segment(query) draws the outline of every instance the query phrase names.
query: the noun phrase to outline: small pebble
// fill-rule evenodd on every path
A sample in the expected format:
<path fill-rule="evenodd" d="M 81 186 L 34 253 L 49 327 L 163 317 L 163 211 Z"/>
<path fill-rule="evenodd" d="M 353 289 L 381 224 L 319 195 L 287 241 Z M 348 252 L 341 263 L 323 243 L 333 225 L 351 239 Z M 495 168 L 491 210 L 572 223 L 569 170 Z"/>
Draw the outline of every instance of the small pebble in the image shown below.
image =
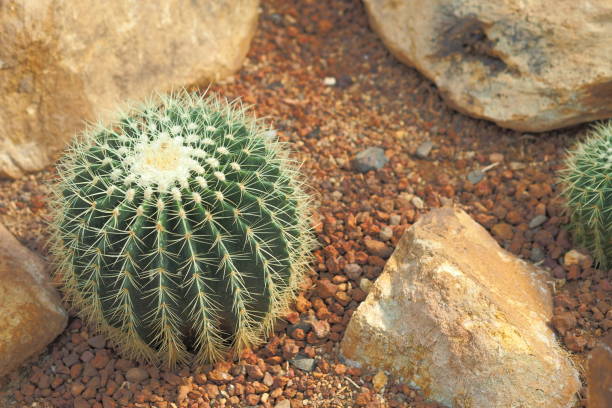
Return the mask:
<path fill-rule="evenodd" d="M 509 166 L 511 170 L 521 170 L 526 168 L 526 166 L 524 163 L 518 162 L 510 162 L 510 164 Z"/>
<path fill-rule="evenodd" d="M 352 165 L 353 169 L 359 172 L 364 173 L 373 170 L 377 170 L 383 167 L 390 160 L 384 155 L 384 150 L 378 147 L 369 147 L 356 155 L 352 161 Z"/>
<path fill-rule="evenodd" d="M 366 293 L 369 293 L 369 289 L 370 290 L 373 282 L 366 278 L 362 278 L 359 282 L 359 286 L 361 290 L 362 290 Z"/>
<path fill-rule="evenodd" d="M 531 219 L 531 220 L 529 224 L 529 228 L 532 229 L 537 227 L 545 223 L 548 219 L 545 215 L 538 215 Z"/>
<path fill-rule="evenodd" d="M 401 220 L 401 216 L 396 214 L 394 214 L 390 216 L 389 220 L 389 224 L 392 226 L 396 226 L 400 224 Z"/>
<path fill-rule="evenodd" d="M 310 358 L 300 357 L 296 357 L 298 358 L 291 359 L 290 362 L 293 366 L 301 370 L 309 372 L 313 370 L 314 369 L 315 361 L 314 359 Z"/>
<path fill-rule="evenodd" d="M 503 154 L 499 153 L 491 153 L 489 156 L 489 161 L 492 163 L 502 162 L 504 159 L 504 158 Z"/>
<path fill-rule="evenodd" d="M 344 268 L 344 271 L 348 278 L 353 280 L 356 281 L 358 280 L 362 273 L 362 268 L 360 265 L 353 263 L 349 263 L 351 264 L 347 264 Z"/>
<path fill-rule="evenodd" d="M 374 389 L 378 392 L 380 392 L 385 386 L 387 382 L 387 377 L 383 371 L 378 371 L 378 373 L 373 377 L 372 381 Z"/>
<path fill-rule="evenodd" d="M 433 147 L 433 142 L 429 141 L 425 141 L 418 146 L 416 150 L 416 156 L 419 158 L 423 159 L 427 158 L 429 154 Z"/>
<path fill-rule="evenodd" d="M 149 377 L 149 373 L 144 368 L 140 367 L 133 367 L 135 368 L 130 368 L 126 373 L 126 379 L 130 382 L 136 384 L 137 384 L 145 380 Z"/>
<path fill-rule="evenodd" d="M 417 210 L 418 209 L 423 209 L 424 207 L 424 202 L 420 197 L 416 196 L 414 196 L 411 200 L 411 202 Z"/>
<path fill-rule="evenodd" d="M 283 400 L 277 403 L 274 407 L 275 408 L 291 408 L 291 405 L 290 400 L 286 399 Z"/>
<path fill-rule="evenodd" d="M 323 81 L 323 84 L 326 86 L 335 86 L 336 84 L 336 78 L 334 77 L 325 77 Z"/>
<path fill-rule="evenodd" d="M 390 240 L 393 236 L 393 229 L 388 226 L 382 228 L 379 234 L 380 239 L 384 241 L 386 241 Z"/>
<path fill-rule="evenodd" d="M 538 247 L 534 247 L 531 249 L 530 260 L 533 262 L 538 262 L 544 259 L 545 255 L 542 249 Z"/>
<path fill-rule="evenodd" d="M 481 170 L 479 169 L 477 170 L 471 171 L 467 176 L 468 182 L 469 180 L 472 184 L 476 184 L 479 182 L 485 177 L 485 173 Z"/>

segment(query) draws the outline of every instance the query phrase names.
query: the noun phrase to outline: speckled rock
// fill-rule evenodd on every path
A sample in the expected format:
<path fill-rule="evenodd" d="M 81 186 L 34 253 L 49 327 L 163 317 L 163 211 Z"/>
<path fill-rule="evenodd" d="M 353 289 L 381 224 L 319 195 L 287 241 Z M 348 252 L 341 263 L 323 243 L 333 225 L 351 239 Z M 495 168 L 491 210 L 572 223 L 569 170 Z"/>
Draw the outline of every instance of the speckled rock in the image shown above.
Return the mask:
<path fill-rule="evenodd" d="M 586 376 L 588 387 L 588 394 L 589 408 L 607 408 L 611 406 L 612 402 L 612 332 L 600 341 L 597 347 L 589 353 Z"/>
<path fill-rule="evenodd" d="M 67 323 L 67 314 L 62 307 L 59 296 L 49 282 L 44 262 L 35 254 L 20 244 L 4 226 L 0 224 L 0 317 L 0 373 L 1 377 L 16 368 L 27 359 L 43 350 L 52 340 L 62 332 Z"/>
<path fill-rule="evenodd" d="M 168 91 L 173 88 L 220 79 L 234 73 L 242 65 L 257 24 L 259 0 L 172 0 L 161 3 L 124 1 L 9 0 L 3 2 L 0 11 L 0 143 L 0 177 L 18 177 L 25 173 L 42 169 L 78 130 L 83 129 L 83 120 L 106 119 L 116 104 L 125 100 L 147 98 L 152 91 Z"/>
<path fill-rule="evenodd" d="M 364 0 L 371 25 L 392 53 L 401 61 L 416 68 L 435 83 L 448 104 L 454 108 L 469 115 L 490 120 L 501 126 L 523 131 L 540 132 L 612 116 L 612 44 L 609 40 L 612 35 L 612 14 L 609 0 L 592 0 L 587 2 L 571 0 L 503 1 L 461 0 Z"/>
<path fill-rule="evenodd" d="M 423 389 L 426 396 L 448 406 L 465 407 L 572 407 L 580 384 L 577 371 L 558 344 L 553 332 L 547 325 L 552 315 L 552 298 L 544 278 L 545 272 L 529 265 L 502 249 L 490 235 L 464 212 L 444 207 L 424 216 L 406 232 L 368 296 L 353 315 L 341 344 L 341 352 L 348 360 L 374 370 L 386 370 Z"/>

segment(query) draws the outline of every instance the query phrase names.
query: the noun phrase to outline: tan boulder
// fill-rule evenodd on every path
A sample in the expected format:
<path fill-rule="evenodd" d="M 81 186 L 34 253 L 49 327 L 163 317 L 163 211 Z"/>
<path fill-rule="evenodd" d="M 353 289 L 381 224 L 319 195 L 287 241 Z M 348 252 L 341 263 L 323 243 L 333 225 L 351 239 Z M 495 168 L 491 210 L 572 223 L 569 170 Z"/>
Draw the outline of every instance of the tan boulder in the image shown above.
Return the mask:
<path fill-rule="evenodd" d="M 365 300 L 352 316 L 341 344 L 341 353 L 351 362 L 372 371 L 384 370 L 423 390 L 427 397 L 451 407 L 552 407 L 572 407 L 580 384 L 577 371 L 561 348 L 548 324 L 552 315 L 552 303 L 550 291 L 545 281 L 546 273 L 524 262 L 502 249 L 487 231 L 462 211 L 446 208 L 434 210 L 424 216 L 406 232 Z"/>
<path fill-rule="evenodd" d="M 450 106 L 468 115 L 493 121 L 500 126 L 523 131 L 540 132 L 612 116 L 612 3 L 608 0 L 577 1 L 573 0 L 541 0 L 535 1 L 513 0 L 485 1 L 477 0 L 364 0 L 372 28 L 378 33 L 389 50 L 401 61 L 416 68 L 435 83 L 441 94 Z"/>
<path fill-rule="evenodd" d="M 49 282 L 44 262 L 35 254 L 23 246 L 0 223 L 0 377 L 16 368 L 28 358 L 40 352 L 63 331 L 67 323 L 67 314 L 62 307 L 59 296 Z"/>
<path fill-rule="evenodd" d="M 27 172 L 39 170 L 48 164 L 74 134 L 84 127 L 83 120 L 107 119 L 117 103 L 147 97 L 154 91 L 166 91 L 196 83 L 222 79 L 238 70 L 246 56 L 258 19 L 259 0 L 164 0 L 160 1 L 34 0 L 6 0 L 0 7 L 0 133 L 0 177 L 18 177 Z"/>

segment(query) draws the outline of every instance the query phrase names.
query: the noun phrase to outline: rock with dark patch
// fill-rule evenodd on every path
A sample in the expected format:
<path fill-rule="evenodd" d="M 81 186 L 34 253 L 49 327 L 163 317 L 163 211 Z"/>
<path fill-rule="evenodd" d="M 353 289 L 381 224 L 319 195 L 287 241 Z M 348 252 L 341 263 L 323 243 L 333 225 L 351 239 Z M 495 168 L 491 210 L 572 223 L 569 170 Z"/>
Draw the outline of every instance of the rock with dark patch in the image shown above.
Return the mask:
<path fill-rule="evenodd" d="M 303 356 L 297 356 L 297 357 L 289 361 L 295 367 L 301 370 L 308 372 L 312 371 L 314 369 L 315 361 L 314 359 L 305 357 Z"/>
<path fill-rule="evenodd" d="M 540 132 L 612 116 L 612 14 L 609 0 L 594 0 L 587 2 L 571 0 L 545 0 L 536 2 L 461 0 L 364 0 L 371 25 L 392 53 L 403 62 L 416 68 L 436 84 L 442 95 L 450 106 L 469 115 L 490 120 L 501 126 L 523 131 Z"/>
<path fill-rule="evenodd" d="M 67 315 L 54 288 L 50 284 L 46 271 L 45 263 L 35 254 L 20 244 L 14 236 L 0 224 L 0 377 L 15 369 L 30 357 L 39 353 L 57 336 L 61 333 L 67 323 Z"/>
<path fill-rule="evenodd" d="M 219 0 L 143 2 L 81 0 L 76 2 L 64 0 L 7 0 L 0 7 L 0 141 L 0 177 L 19 177 L 23 174 L 44 168 L 84 124 L 84 120 L 107 119 L 115 105 L 127 99 L 139 99 L 150 96 L 153 91 L 167 91 L 191 84 L 217 80 L 232 74 L 239 69 L 245 57 L 257 24 L 259 0 Z"/>
<path fill-rule="evenodd" d="M 549 324 L 552 314 L 552 300 L 546 272 L 528 264 L 502 249 L 490 235 L 464 212 L 450 208 L 441 208 L 422 216 L 402 237 L 382 273 L 352 316 L 341 344 L 341 353 L 351 362 L 355 362 L 372 372 L 383 370 L 416 385 L 426 396 L 446 406 L 499 408 L 514 407 L 548 407 L 571 408 L 581 384 L 576 369 L 560 346 Z"/>
<path fill-rule="evenodd" d="M 352 165 L 353 169 L 359 172 L 364 173 L 373 170 L 377 170 L 383 167 L 388 161 L 388 159 L 385 155 L 383 149 L 376 147 L 369 147 L 356 155 L 352 161 Z"/>

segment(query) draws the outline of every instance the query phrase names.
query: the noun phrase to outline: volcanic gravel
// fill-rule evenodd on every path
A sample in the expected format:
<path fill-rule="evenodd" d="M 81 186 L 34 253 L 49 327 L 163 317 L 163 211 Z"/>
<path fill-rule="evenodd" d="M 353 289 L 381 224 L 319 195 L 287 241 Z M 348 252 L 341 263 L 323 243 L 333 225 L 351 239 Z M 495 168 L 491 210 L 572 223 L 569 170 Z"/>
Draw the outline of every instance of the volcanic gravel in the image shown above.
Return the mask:
<path fill-rule="evenodd" d="M 587 251 L 574 252 L 568 232 L 556 175 L 566 151 L 584 133 L 585 127 L 534 135 L 515 132 L 464 116 L 446 107 L 434 85 L 414 70 L 395 61 L 368 26 L 364 8 L 358 0 L 268 0 L 263 2 L 259 28 L 244 67 L 237 75 L 209 88 L 231 99 L 238 97 L 276 127 L 280 139 L 291 143 L 295 157 L 305 162 L 302 168 L 317 202 L 313 222 L 320 246 L 314 252 L 313 268 L 291 312 L 280 322 L 273 337 L 259 349 L 245 352 L 239 361 L 168 371 L 122 359 L 104 339 L 94 334 L 73 317 L 66 331 L 40 356 L 0 382 L 0 407 L 247 407 L 438 407 L 414 390 L 383 374 L 349 367 L 339 360 L 337 348 L 349 319 L 380 272 L 403 232 L 429 209 L 453 202 L 466 210 L 508 250 L 548 270 L 555 289 L 555 315 L 552 325 L 580 368 L 588 352 L 612 327 L 611 271 L 596 270 Z M 51 169 L 14 181 L 0 181 L 0 219 L 27 247 L 46 255 L 48 183 L 54 178 Z M 368 148 L 382 148 L 388 161 L 370 149 L 376 157 L 358 157 L 379 169 L 361 172 L 364 167 L 354 168 L 354 158 Z"/>

